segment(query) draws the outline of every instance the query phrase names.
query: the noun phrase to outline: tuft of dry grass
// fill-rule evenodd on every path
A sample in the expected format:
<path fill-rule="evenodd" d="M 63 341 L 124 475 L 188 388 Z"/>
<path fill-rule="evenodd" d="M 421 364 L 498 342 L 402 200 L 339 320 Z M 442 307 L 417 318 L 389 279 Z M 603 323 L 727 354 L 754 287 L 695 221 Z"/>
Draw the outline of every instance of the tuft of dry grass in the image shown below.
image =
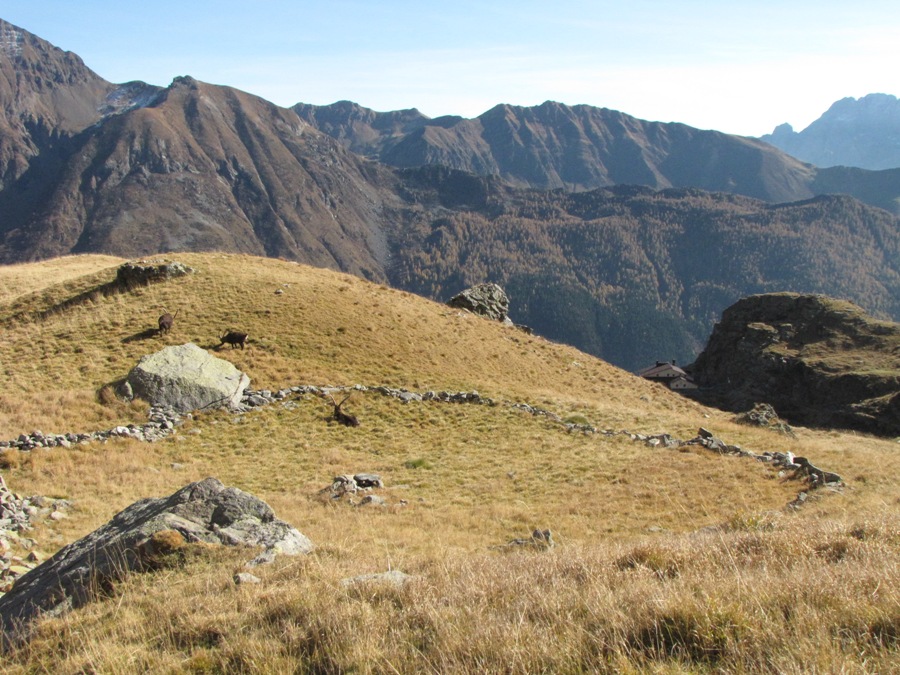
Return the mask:
<path fill-rule="evenodd" d="M 188 340 L 212 350 L 226 327 L 251 333 L 248 349 L 217 351 L 251 376 L 253 388 L 275 389 L 295 384 L 386 385 L 414 390 L 477 391 L 496 400 L 496 406 L 399 401 L 372 391 L 355 393 L 345 408 L 362 422 L 353 429 L 328 421 L 333 407 L 318 397 L 304 396 L 244 413 L 213 411 L 195 415 L 169 439 L 152 445 L 121 439 L 64 450 L 5 451 L 0 460 L 6 481 L 15 492 L 63 497 L 75 503 L 66 519 L 42 523 L 32 535 L 47 554 L 93 530 L 136 499 L 167 494 L 209 475 L 259 496 L 318 545 L 310 558 L 277 560 L 257 586 L 235 586 L 231 577 L 254 553 L 180 546 L 155 573 L 128 576 L 108 597 L 62 618 L 44 621 L 33 643 L 6 656 L 8 672 L 686 672 L 889 672 L 898 660 L 898 519 L 900 460 L 896 442 L 855 434 L 797 429 L 795 438 L 732 423 L 731 416 L 697 404 L 568 347 L 353 277 L 281 261 L 223 254 L 183 254 L 177 258 L 198 270 L 187 278 L 122 293 L 92 294 L 115 277 L 115 261 L 104 261 L 57 284 L 39 285 L 34 269 L 20 294 L 0 301 L 0 320 L 5 336 L 0 365 L 8 386 L 0 394 L 0 438 L 38 429 L 51 433 L 94 430 L 146 419 L 145 403 L 123 404 L 104 394 L 146 353 Z M 799 512 L 785 508 L 802 486 L 761 463 L 690 447 L 682 451 L 650 447 L 621 435 L 568 433 L 563 425 L 509 406 L 516 401 L 547 409 L 565 420 L 607 429 L 692 438 L 700 425 L 751 451 L 790 451 L 846 477 L 847 488 L 816 493 Z M 336 474 L 380 473 L 386 507 L 356 506 L 323 493 Z M 342 578 L 397 568 L 415 577 L 407 586 L 344 586 Z M 546 553 L 504 546 L 536 528 L 551 528 L 557 546 Z M 152 331 L 163 308 L 179 312 L 172 333 L 160 337 Z"/>

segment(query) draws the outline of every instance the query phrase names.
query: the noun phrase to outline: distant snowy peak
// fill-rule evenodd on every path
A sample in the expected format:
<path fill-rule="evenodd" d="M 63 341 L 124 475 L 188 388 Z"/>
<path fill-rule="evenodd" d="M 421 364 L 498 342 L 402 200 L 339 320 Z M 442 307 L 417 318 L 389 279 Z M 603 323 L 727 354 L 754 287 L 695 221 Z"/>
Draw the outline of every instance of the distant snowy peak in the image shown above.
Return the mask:
<path fill-rule="evenodd" d="M 781 124 L 770 134 L 760 139 L 797 158 L 820 167 L 845 166 L 876 170 L 896 168 L 900 167 L 900 100 L 892 95 L 876 93 L 857 99 L 850 97 L 837 101 L 818 119 L 801 132 L 795 132 L 789 124 Z"/>

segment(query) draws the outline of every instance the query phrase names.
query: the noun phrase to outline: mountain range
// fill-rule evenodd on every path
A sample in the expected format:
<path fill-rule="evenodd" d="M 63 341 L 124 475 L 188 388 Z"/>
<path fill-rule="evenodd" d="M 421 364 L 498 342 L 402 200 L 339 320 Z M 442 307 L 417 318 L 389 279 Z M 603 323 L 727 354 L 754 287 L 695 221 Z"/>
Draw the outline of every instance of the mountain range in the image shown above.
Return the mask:
<path fill-rule="evenodd" d="M 335 269 L 442 300 L 480 281 L 496 281 L 508 288 L 512 318 L 551 338 L 567 342 L 631 370 L 661 357 L 687 359 L 697 354 L 720 311 L 745 294 L 782 290 L 824 293 L 852 300 L 877 316 L 900 319 L 900 229 L 897 218 L 900 169 L 816 168 L 759 140 L 636 119 L 613 110 L 548 103 L 532 108 L 500 105 L 473 120 L 451 117 L 430 119 L 413 110 L 378 113 L 351 103 L 283 108 L 239 90 L 178 76 L 167 88 L 135 82 L 118 85 L 102 80 L 76 56 L 0 20 L 0 263 L 12 263 L 91 251 L 134 257 L 162 252 L 223 250 L 284 258 Z"/>
<path fill-rule="evenodd" d="M 697 129 L 683 124 L 644 121 L 617 111 L 584 105 L 568 106 L 550 101 L 534 107 L 499 105 L 473 119 L 448 116 L 431 119 L 414 110 L 378 113 L 346 100 L 326 106 L 299 104 L 292 107 L 300 117 L 336 139 L 352 151 L 396 167 L 412 167 L 436 164 L 482 175 L 497 175 L 512 186 L 579 191 L 620 184 L 644 185 L 657 189 L 682 186 L 740 194 L 775 203 L 806 199 L 819 194 L 847 194 L 900 215 L 900 161 L 885 171 L 866 171 L 850 167 L 819 168 L 796 159 L 762 140 Z"/>

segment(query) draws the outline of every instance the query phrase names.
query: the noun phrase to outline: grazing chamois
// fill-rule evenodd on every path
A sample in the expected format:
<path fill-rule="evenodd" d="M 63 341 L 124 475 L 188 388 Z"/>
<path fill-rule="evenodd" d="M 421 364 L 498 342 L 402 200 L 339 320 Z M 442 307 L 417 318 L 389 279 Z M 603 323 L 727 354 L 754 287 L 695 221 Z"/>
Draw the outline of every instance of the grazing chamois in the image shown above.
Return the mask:
<path fill-rule="evenodd" d="M 339 423 L 349 427 L 356 427 L 360 426 L 359 420 L 354 416 L 344 412 L 341 410 L 341 406 L 349 399 L 352 393 L 346 396 L 340 403 L 336 402 L 333 396 L 329 395 L 328 396 L 334 407 L 333 413 L 331 419 Z"/>
<path fill-rule="evenodd" d="M 220 338 L 220 344 L 217 348 L 221 348 L 225 343 L 231 345 L 232 349 L 239 345 L 241 349 L 243 349 L 248 338 L 248 334 L 229 330 Z"/>
<path fill-rule="evenodd" d="M 168 333 L 171 329 L 174 323 L 175 318 L 179 310 L 178 309 L 174 315 L 168 312 L 168 311 L 161 315 L 158 320 L 159 334 L 162 335 Z"/>

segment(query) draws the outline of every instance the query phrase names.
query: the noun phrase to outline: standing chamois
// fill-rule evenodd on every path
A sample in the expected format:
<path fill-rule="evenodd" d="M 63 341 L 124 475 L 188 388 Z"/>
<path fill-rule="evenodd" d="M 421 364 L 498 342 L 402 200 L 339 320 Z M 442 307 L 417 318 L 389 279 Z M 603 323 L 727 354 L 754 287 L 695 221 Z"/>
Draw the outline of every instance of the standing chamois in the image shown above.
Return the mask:
<path fill-rule="evenodd" d="M 220 348 L 225 344 L 230 344 L 233 350 L 237 345 L 243 350 L 249 334 L 228 330 L 220 339 L 220 344 L 216 349 Z"/>
<path fill-rule="evenodd" d="M 174 315 L 167 311 L 162 315 L 158 319 L 159 334 L 162 335 L 168 333 L 171 329 L 174 323 L 175 318 L 180 310 L 176 310 Z"/>
<path fill-rule="evenodd" d="M 333 413 L 331 419 L 339 423 L 349 427 L 356 427 L 360 426 L 359 420 L 354 416 L 344 412 L 341 410 L 341 406 L 349 399 L 353 392 L 350 393 L 339 403 L 337 403 L 332 395 L 327 395 L 334 407 Z"/>

